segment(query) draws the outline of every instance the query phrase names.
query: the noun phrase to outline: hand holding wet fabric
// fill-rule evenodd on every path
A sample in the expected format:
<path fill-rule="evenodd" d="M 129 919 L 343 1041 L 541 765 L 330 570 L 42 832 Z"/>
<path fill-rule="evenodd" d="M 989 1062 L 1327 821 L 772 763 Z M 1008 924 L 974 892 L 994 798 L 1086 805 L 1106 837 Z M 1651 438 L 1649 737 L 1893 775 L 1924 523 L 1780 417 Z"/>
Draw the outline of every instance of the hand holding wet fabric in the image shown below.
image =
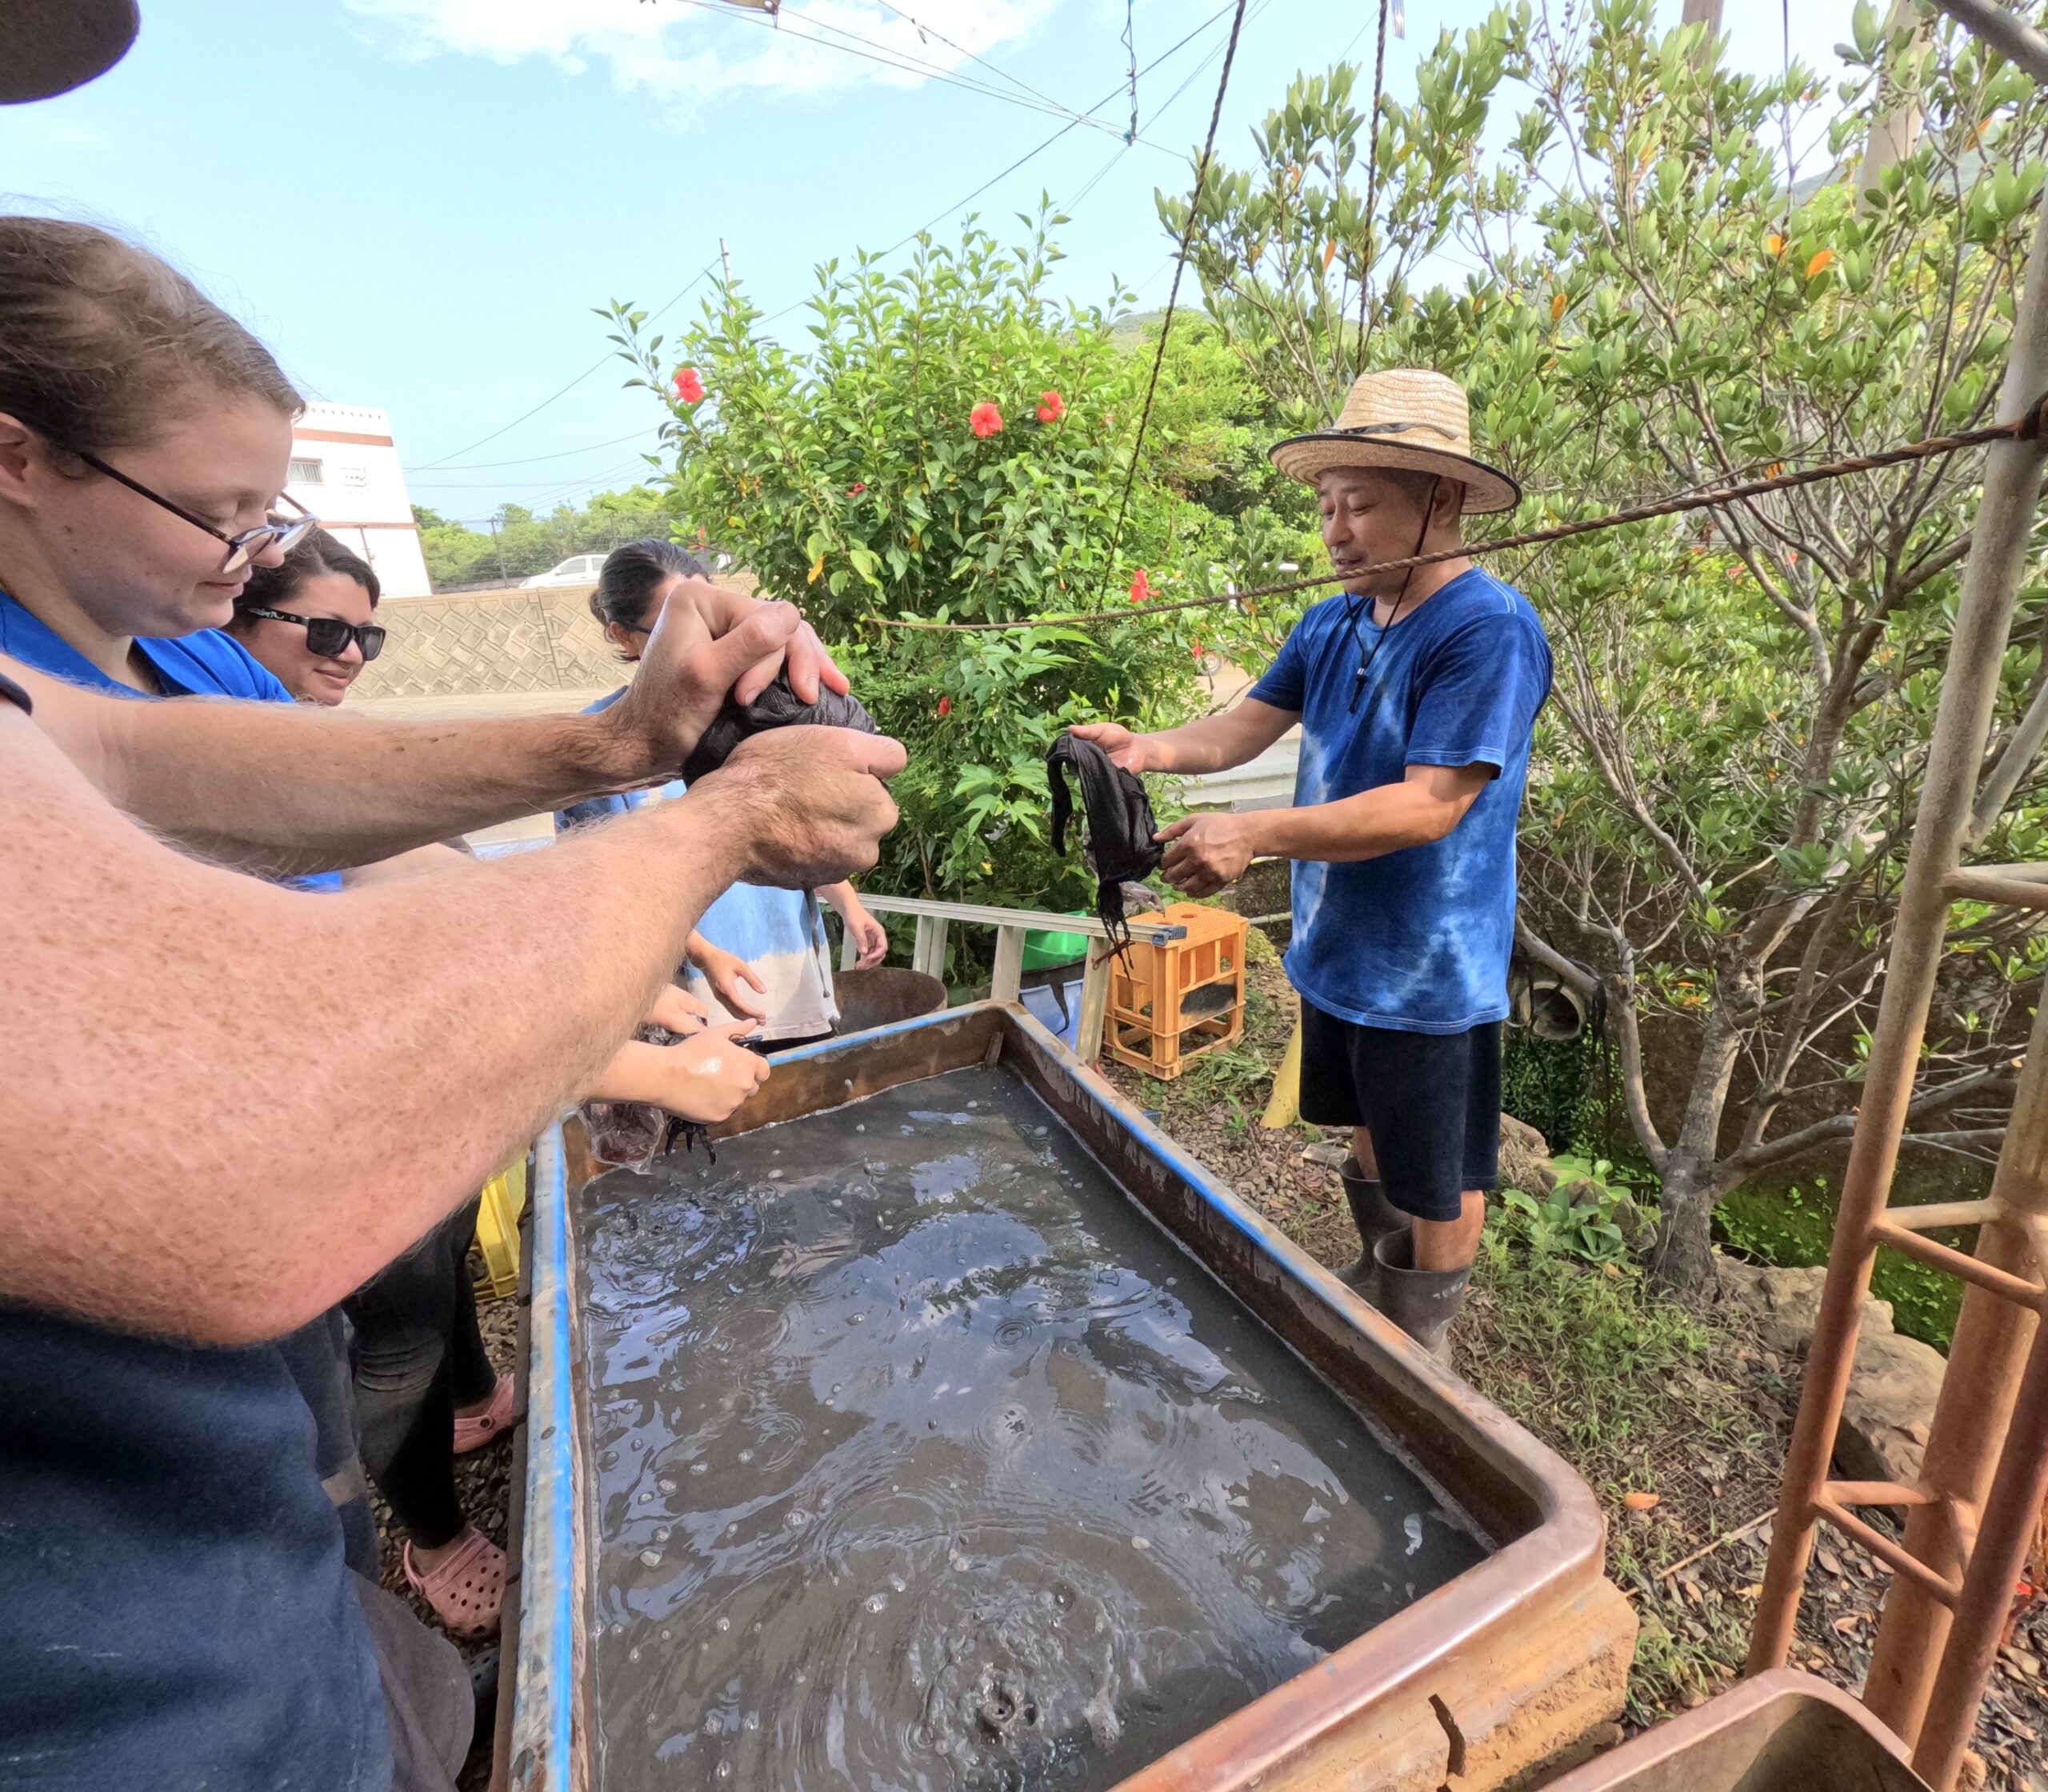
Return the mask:
<path fill-rule="evenodd" d="M 691 1150 L 702 1139 L 709 1149 L 707 1127 L 729 1117 L 770 1074 L 766 1060 L 737 1042 L 758 1026 L 754 1020 L 744 1019 L 704 1028 L 686 1039 L 656 1024 L 642 1025 L 633 1042 L 619 1048 L 580 1109 L 592 1154 L 600 1162 L 646 1171 L 679 1140 Z"/>
<path fill-rule="evenodd" d="M 1206 814 L 1186 816 L 1159 833 L 1158 840 L 1166 844 L 1161 872 L 1166 881 L 1182 894 L 1196 898 L 1212 895 L 1242 875 L 1255 854 L 1253 825 L 1247 817 L 1226 814 Z"/>
<path fill-rule="evenodd" d="M 690 783 L 719 769 L 741 742 L 765 730 L 790 726 L 815 726 L 843 728 L 873 735 L 879 731 L 861 702 L 850 694 L 826 689 L 820 691 L 815 701 L 806 701 L 796 693 L 786 671 L 778 674 L 752 702 L 742 702 L 736 696 L 727 698 L 682 765 L 682 777 Z"/>
<path fill-rule="evenodd" d="M 1073 810 L 1066 774 L 1070 770 L 1081 787 L 1083 851 L 1098 879 L 1097 914 L 1119 947 L 1129 940 L 1124 883 L 1140 882 L 1160 864 L 1162 850 L 1155 838 L 1156 821 L 1141 778 L 1114 763 L 1101 746 L 1070 732 L 1058 736 L 1047 757 L 1054 850 L 1064 852 L 1066 830 Z"/>
<path fill-rule="evenodd" d="M 742 880 L 787 889 L 814 890 L 870 868 L 877 860 L 880 838 L 894 826 L 898 814 L 882 781 L 902 771 L 906 758 L 902 744 L 887 737 L 830 727 L 787 726 L 753 735 L 741 742 L 724 766 L 693 786 L 693 795 L 714 796 L 725 816 L 722 824 L 746 854 Z"/>
<path fill-rule="evenodd" d="M 846 682 L 793 605 L 759 602 L 695 580 L 679 580 L 670 589 L 626 695 L 592 720 L 610 742 L 606 756 L 620 790 L 672 778 L 728 701 L 751 704 L 781 675 L 798 698 L 811 702 L 828 693 L 844 694 Z"/>

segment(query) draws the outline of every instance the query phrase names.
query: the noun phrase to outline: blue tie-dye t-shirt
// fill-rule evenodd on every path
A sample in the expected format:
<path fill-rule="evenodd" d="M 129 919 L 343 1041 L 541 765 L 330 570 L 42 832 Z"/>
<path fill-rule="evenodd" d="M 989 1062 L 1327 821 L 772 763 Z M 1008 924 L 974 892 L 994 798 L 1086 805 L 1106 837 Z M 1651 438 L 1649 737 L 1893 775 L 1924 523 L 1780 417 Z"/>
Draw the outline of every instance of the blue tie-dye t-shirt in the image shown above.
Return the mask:
<path fill-rule="evenodd" d="M 1330 1014 L 1370 1027 L 1447 1034 L 1504 1018 L 1515 909 L 1515 835 L 1535 717 L 1551 688 L 1552 659 L 1541 622 L 1526 597 L 1476 567 L 1456 578 L 1387 629 L 1374 623 L 1370 600 L 1333 596 L 1307 610 L 1250 696 L 1303 718 L 1295 804 L 1321 805 L 1403 780 L 1407 766 L 1492 765 L 1498 770 L 1446 838 L 1354 863 L 1298 861 L 1293 869 L 1293 937 L 1284 964 L 1302 997 Z M 1369 666 L 1362 686 L 1356 675 L 1363 654 Z"/>

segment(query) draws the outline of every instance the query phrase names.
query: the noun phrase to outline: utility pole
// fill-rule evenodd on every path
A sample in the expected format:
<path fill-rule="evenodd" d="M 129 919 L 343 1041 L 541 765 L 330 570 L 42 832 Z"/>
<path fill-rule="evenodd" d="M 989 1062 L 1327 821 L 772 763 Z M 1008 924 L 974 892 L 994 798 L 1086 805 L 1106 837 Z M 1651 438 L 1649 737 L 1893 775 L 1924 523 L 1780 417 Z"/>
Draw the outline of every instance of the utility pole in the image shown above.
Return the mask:
<path fill-rule="evenodd" d="M 1714 46 L 1721 34 L 1722 0 L 1682 0 L 1681 25 L 1702 24 L 1706 27 L 1702 45 L 1697 54 L 1702 62 L 1710 60 L 1714 54 Z"/>
<path fill-rule="evenodd" d="M 1858 196 L 1878 186 L 1886 170 L 1913 153 L 1923 119 L 1921 108 L 1905 96 L 1894 94 L 1891 102 L 1874 120 L 1857 179 Z M 1914 0 L 1895 0 L 1883 27 L 1886 42 L 1902 30 L 1911 30 L 1911 37 L 1906 54 L 1910 58 L 1926 43 L 1928 26 Z"/>
<path fill-rule="evenodd" d="M 725 286 L 729 295 L 732 283 L 732 274 L 730 255 L 726 238 L 722 236 L 718 240 L 722 266 Z"/>

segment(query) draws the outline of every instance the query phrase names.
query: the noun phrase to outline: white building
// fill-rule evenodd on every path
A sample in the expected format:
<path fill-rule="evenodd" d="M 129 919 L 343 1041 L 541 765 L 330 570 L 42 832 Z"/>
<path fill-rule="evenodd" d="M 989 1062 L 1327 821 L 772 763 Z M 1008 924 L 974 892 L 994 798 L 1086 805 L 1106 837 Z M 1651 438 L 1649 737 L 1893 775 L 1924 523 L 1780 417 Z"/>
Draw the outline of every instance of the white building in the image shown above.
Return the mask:
<path fill-rule="evenodd" d="M 386 597 L 425 596 L 431 590 L 402 466 L 393 442 L 387 413 L 374 409 L 314 402 L 294 426 L 287 494 L 319 518 L 326 530 L 373 566 Z"/>

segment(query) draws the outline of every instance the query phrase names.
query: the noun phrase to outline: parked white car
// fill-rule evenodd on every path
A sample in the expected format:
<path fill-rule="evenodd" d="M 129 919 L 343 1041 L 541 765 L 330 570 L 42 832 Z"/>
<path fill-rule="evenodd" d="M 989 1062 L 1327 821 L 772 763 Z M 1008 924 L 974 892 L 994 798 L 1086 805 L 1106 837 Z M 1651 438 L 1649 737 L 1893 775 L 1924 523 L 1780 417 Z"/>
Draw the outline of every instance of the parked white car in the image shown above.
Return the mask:
<path fill-rule="evenodd" d="M 521 582 L 521 588 L 530 588 L 594 583 L 606 556 L 602 554 L 585 554 L 568 558 L 546 572 L 529 577 Z"/>

